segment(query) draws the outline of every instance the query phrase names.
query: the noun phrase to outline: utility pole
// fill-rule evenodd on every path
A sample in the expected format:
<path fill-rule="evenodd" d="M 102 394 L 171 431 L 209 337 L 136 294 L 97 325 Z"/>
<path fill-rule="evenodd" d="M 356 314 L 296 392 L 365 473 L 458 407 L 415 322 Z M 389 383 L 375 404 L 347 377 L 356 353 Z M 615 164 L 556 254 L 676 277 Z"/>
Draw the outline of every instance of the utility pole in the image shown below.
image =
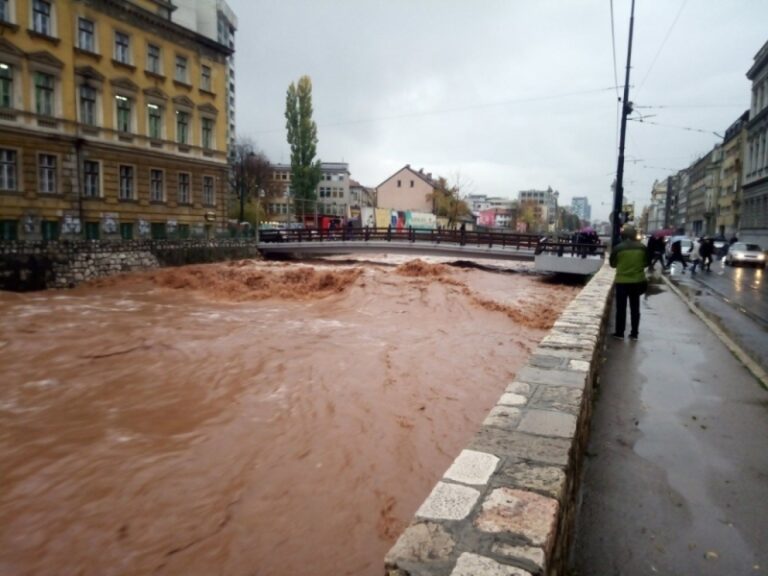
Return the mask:
<path fill-rule="evenodd" d="M 623 188 L 624 154 L 626 133 L 627 117 L 632 111 L 632 106 L 629 100 L 629 87 L 631 58 L 633 34 L 634 12 L 635 0 L 632 0 L 629 33 L 628 49 L 625 80 L 622 104 L 622 109 L 620 139 L 618 162 L 616 177 L 616 184 L 614 193 L 612 241 L 612 246 L 614 246 L 620 241 L 621 218 L 623 206 Z"/>

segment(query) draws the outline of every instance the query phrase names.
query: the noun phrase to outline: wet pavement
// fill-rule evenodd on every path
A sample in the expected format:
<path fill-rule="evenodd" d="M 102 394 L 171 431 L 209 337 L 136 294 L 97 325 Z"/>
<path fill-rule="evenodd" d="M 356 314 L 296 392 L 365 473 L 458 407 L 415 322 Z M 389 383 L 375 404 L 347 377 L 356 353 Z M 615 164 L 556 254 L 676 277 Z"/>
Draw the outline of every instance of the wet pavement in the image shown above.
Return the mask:
<path fill-rule="evenodd" d="M 710 272 L 699 271 L 695 274 L 681 274 L 676 265 L 674 274 L 667 276 L 704 314 L 727 333 L 764 371 L 768 372 L 768 284 L 765 270 L 755 268 L 724 266 L 721 260 L 712 264 Z"/>
<path fill-rule="evenodd" d="M 765 504 L 768 500 L 768 392 L 665 284 L 651 286 L 648 297 L 643 300 L 639 342 L 609 340 L 600 377 L 582 486 L 582 499 L 572 557 L 573 576 L 601 575 L 731 575 L 768 574 L 768 517 Z"/>

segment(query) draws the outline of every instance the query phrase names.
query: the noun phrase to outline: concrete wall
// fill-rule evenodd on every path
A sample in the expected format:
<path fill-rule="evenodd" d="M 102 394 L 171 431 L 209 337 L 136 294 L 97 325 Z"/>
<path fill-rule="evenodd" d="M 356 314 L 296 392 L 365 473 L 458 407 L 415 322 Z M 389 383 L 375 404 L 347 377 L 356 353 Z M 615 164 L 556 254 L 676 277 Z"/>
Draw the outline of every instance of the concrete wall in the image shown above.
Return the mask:
<path fill-rule="evenodd" d="M 246 258 L 260 257 L 254 240 L 225 239 L 221 240 L 194 240 L 174 241 L 156 240 L 113 242 L 84 241 L 40 242 L 0 242 L 0 290 L 22 291 L 72 287 L 84 281 L 120 273 L 166 266 L 172 266 Z"/>
<path fill-rule="evenodd" d="M 606 264 L 570 304 L 492 409 L 473 441 L 455 460 L 417 511 L 411 523 L 385 558 L 387 576 L 499 576 L 564 575 L 573 532 L 581 465 L 588 438 L 592 406 L 592 396 L 611 300 L 611 288 L 615 272 Z"/>

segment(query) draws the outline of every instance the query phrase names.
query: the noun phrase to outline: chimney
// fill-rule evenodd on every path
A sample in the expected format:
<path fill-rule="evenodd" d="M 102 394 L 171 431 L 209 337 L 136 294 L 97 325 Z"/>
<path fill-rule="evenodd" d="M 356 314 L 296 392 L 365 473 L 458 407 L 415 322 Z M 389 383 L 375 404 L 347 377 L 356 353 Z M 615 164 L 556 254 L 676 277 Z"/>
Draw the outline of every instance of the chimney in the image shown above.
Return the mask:
<path fill-rule="evenodd" d="M 427 176 L 428 179 L 432 179 L 432 173 L 428 173 Z"/>

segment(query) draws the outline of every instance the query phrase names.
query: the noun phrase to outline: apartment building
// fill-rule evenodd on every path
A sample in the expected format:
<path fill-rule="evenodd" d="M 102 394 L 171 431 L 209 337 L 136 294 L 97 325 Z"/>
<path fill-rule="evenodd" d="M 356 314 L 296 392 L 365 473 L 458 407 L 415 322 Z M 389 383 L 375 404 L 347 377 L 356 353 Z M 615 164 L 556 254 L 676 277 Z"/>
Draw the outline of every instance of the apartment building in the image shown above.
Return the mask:
<path fill-rule="evenodd" d="M 287 164 L 272 164 L 272 175 L 267 185 L 263 202 L 267 220 L 279 223 L 285 223 L 296 222 L 296 216 L 302 214 L 308 217 L 311 215 L 349 217 L 352 200 L 350 189 L 350 175 L 348 163 L 338 162 L 323 162 L 321 166 L 321 178 L 315 190 L 315 199 L 304 206 L 299 205 L 293 195 L 291 185 L 291 166 Z"/>
<path fill-rule="evenodd" d="M 231 49 L 231 53 L 227 58 L 227 80 L 226 97 L 227 141 L 230 155 L 235 146 L 236 136 L 235 111 L 236 106 L 235 95 L 235 36 L 238 25 L 238 21 L 236 16 L 225 0 L 172 0 L 176 8 L 174 12 L 174 20 L 181 25 L 218 42 Z"/>
<path fill-rule="evenodd" d="M 233 49 L 177 23 L 173 17 L 175 5 L 167 0 L 0 0 L 0 235 L 1 239 L 50 240 L 60 238 L 110 239 L 203 237 L 223 231 L 226 223 L 228 58 Z"/>
<path fill-rule="evenodd" d="M 747 77 L 752 83 L 752 95 L 747 137 L 747 153 L 744 165 L 742 218 L 740 228 L 740 239 L 758 243 L 764 247 L 768 247 L 768 42 L 766 42 L 754 57 L 754 63 L 747 73 Z"/>
<path fill-rule="evenodd" d="M 747 127 L 749 119 L 749 111 L 745 111 L 726 131 L 722 148 L 722 162 L 719 183 L 719 189 L 716 218 L 716 234 L 728 238 L 738 233 L 740 223 L 742 195 L 742 181 L 744 150 L 746 145 Z"/>
<path fill-rule="evenodd" d="M 545 190 L 527 190 L 518 192 L 518 200 L 521 211 L 525 205 L 532 207 L 536 218 L 543 227 L 543 230 L 553 231 L 557 221 L 559 192 L 555 191 L 550 186 Z"/>

